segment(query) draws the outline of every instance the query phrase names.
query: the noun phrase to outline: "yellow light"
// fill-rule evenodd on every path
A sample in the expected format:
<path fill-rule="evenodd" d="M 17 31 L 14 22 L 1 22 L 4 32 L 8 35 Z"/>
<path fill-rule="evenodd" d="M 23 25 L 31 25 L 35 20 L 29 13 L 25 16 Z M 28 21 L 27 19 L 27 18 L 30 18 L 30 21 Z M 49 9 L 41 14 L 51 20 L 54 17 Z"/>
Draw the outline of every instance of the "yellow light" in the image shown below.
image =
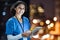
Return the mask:
<path fill-rule="evenodd" d="M 46 20 L 46 24 L 49 24 L 50 22 L 50 20 Z"/>
<path fill-rule="evenodd" d="M 44 9 L 43 8 L 39 6 L 38 8 L 38 12 L 43 13 L 44 11 Z"/>
<path fill-rule="evenodd" d="M 31 13 L 35 13 L 36 11 L 33 9 L 30 10 Z"/>
<path fill-rule="evenodd" d="M 49 26 L 51 25 L 46 26 L 48 27 L 48 29 L 52 28 Z"/>
<path fill-rule="evenodd" d="M 54 23 L 52 23 L 51 22 L 50 27 L 53 27 L 54 25 Z"/>
<path fill-rule="evenodd" d="M 40 20 L 38 19 L 33 19 L 33 23 L 35 24 L 40 22 Z"/>
<path fill-rule="evenodd" d="M 54 17 L 53 20 L 56 21 L 57 21 L 57 17 Z"/>
<path fill-rule="evenodd" d="M 33 28 L 31 28 L 30 31 L 33 31 Z"/>
<path fill-rule="evenodd" d="M 43 26 L 44 24 L 43 20 L 42 22 L 41 20 L 40 25 Z"/>

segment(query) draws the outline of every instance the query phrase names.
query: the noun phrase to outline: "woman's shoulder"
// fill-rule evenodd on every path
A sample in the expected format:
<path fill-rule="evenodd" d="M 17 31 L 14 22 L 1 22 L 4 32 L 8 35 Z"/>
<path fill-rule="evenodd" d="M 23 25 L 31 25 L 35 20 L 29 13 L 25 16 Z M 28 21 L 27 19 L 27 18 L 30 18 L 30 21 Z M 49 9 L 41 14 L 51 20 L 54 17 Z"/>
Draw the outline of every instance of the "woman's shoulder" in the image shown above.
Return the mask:
<path fill-rule="evenodd" d="M 23 16 L 23 19 L 28 21 L 29 19 L 27 17 Z"/>
<path fill-rule="evenodd" d="M 8 22 L 14 21 L 14 17 L 10 17 L 7 21 Z"/>

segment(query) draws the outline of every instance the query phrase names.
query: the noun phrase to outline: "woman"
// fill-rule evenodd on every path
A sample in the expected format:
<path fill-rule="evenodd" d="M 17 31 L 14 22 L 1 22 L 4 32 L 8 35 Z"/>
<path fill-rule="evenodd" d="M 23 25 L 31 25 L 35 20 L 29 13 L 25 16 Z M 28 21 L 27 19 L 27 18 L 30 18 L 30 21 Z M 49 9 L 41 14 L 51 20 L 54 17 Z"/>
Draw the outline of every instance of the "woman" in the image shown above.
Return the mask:
<path fill-rule="evenodd" d="M 7 39 L 10 40 L 30 40 L 29 37 L 31 33 L 32 32 L 28 31 L 30 28 L 30 24 L 28 18 L 27 18 L 23 16 L 22 16 L 26 10 L 26 4 L 25 3 L 21 1 L 17 1 L 16 3 L 12 5 L 11 10 L 12 13 L 15 13 L 15 16 L 11 17 L 7 22 L 6 25 L 6 29 Z"/>

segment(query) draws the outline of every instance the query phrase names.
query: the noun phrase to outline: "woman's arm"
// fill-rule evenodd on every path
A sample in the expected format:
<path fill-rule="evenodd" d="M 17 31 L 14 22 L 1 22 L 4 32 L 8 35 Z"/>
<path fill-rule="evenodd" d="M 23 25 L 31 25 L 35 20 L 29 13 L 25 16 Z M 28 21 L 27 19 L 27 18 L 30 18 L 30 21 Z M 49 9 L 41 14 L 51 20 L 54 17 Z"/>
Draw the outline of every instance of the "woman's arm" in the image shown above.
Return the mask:
<path fill-rule="evenodd" d="M 31 33 L 32 32 L 26 33 L 25 31 L 25 33 L 14 36 L 12 35 L 7 35 L 7 39 L 10 40 L 17 40 L 23 37 L 28 37 Z"/>
<path fill-rule="evenodd" d="M 22 38 L 22 34 L 20 34 L 15 36 L 11 35 L 7 35 L 7 39 L 10 40 L 17 40 L 21 38 Z"/>

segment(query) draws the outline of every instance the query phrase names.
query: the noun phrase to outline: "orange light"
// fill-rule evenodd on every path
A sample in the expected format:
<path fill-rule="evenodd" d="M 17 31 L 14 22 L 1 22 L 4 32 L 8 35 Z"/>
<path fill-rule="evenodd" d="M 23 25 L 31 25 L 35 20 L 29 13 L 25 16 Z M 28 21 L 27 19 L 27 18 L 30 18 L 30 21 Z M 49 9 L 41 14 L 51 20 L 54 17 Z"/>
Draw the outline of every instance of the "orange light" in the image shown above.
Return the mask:
<path fill-rule="evenodd" d="M 41 20 L 40 25 L 43 26 L 44 24 L 43 20 L 42 22 Z"/>

